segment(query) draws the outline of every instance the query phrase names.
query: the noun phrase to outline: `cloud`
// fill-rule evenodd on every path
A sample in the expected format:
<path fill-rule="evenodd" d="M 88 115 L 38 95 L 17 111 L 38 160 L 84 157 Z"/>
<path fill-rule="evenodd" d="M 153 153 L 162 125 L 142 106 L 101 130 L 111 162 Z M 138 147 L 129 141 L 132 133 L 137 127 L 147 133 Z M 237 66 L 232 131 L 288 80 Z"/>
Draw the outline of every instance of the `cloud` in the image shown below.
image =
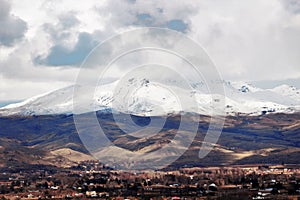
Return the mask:
<path fill-rule="evenodd" d="M 55 24 L 47 23 L 43 25 L 44 29 L 50 36 L 53 43 L 46 55 L 39 55 L 33 60 L 36 64 L 48 66 L 71 66 L 78 67 L 91 50 L 99 43 L 121 30 L 127 29 L 129 27 L 142 27 L 146 26 L 151 27 L 160 27 L 167 28 L 186 33 L 189 29 L 188 16 L 195 11 L 192 11 L 192 7 L 188 7 L 186 11 L 190 12 L 183 12 L 184 8 L 176 9 L 171 12 L 169 9 L 174 9 L 174 7 L 166 8 L 161 7 L 158 2 L 152 3 L 147 3 L 122 1 L 112 0 L 114 1 L 108 1 L 106 5 L 96 6 L 94 10 L 105 25 L 105 30 L 97 29 L 101 27 L 95 26 L 93 33 L 83 32 L 77 32 L 73 27 L 81 23 L 78 17 L 77 18 L 78 12 L 73 11 L 58 17 L 59 21 Z M 77 37 L 76 44 L 69 44 L 68 40 L 73 36 Z M 185 14 L 176 15 L 172 12 Z"/>
<path fill-rule="evenodd" d="M 76 44 L 75 45 L 72 49 L 68 49 L 68 48 L 60 44 L 57 44 L 50 48 L 50 52 L 49 53 L 45 58 L 41 58 L 41 56 L 36 57 L 35 59 L 35 63 L 37 63 L 41 65 L 58 66 L 64 66 L 68 65 L 79 66 L 83 61 L 88 54 L 98 43 L 95 39 L 93 35 L 88 33 L 83 32 L 78 35 L 78 39 Z"/>
<path fill-rule="evenodd" d="M 76 29 L 80 22 L 76 16 L 78 14 L 75 12 L 69 11 L 71 12 L 64 13 L 60 15 L 56 18 L 59 20 L 55 23 L 46 23 L 42 25 L 44 32 L 45 32 L 50 35 L 51 40 L 52 40 L 55 44 L 60 43 L 60 44 L 69 40 L 71 36 L 72 38 L 72 34 L 76 33 Z"/>
<path fill-rule="evenodd" d="M 154 17 L 147 13 L 142 13 L 144 14 L 138 14 L 136 15 L 137 19 L 134 23 L 134 25 L 140 26 L 143 27 L 154 27 L 167 28 L 173 30 L 180 31 L 178 32 L 186 33 L 189 29 L 189 24 L 185 23 L 182 19 L 174 19 L 167 21 L 163 23 L 158 23 L 156 22 Z"/>
<path fill-rule="evenodd" d="M 72 68 L 46 68 L 39 66 L 33 65 L 31 58 L 29 53 L 28 55 L 28 50 L 25 45 L 25 47 L 21 47 L 17 49 L 4 61 L 0 60 L 0 76 L 3 76 L 3 78 L 19 80 L 19 82 L 28 81 L 35 83 L 42 82 L 47 82 L 50 84 L 57 81 L 62 82 L 68 82 L 69 84 L 74 81 L 74 76 L 78 71 L 78 69 Z"/>
<path fill-rule="evenodd" d="M 168 28 L 182 32 L 203 46 L 217 66 L 224 79 L 229 80 L 245 80 L 250 81 L 295 79 L 300 81 L 300 36 L 300 7 L 297 0 L 247 0 L 242 2 L 237 0 L 220 1 L 216 0 L 199 1 L 189 0 L 184 1 L 178 0 L 155 0 L 151 1 L 135 0 L 124 1 L 120 0 L 89 0 L 75 3 L 71 0 L 51 0 L 35 1 L 27 0 L 11 2 L 0 0 L 0 27 L 6 27 L 0 29 L 0 76 L 5 80 L 14 80 L 17 85 L 25 81 L 30 82 L 30 94 L 42 92 L 33 84 L 58 82 L 70 85 L 78 73 L 78 67 L 91 50 L 99 43 L 120 32 L 143 26 Z M 113 46 L 99 57 L 98 61 L 113 51 Z M 111 74 L 117 74 L 122 70 L 118 68 Z M 141 63 L 143 58 L 137 58 L 134 62 Z M 18 92 L 11 88 L 11 94 Z M 9 98 L 8 92 L 5 98 Z"/>
<path fill-rule="evenodd" d="M 99 15 L 109 21 L 109 25 L 110 24 L 116 27 L 137 26 L 156 27 L 167 28 L 175 30 L 186 33 L 188 31 L 190 23 L 189 17 L 197 12 L 197 6 L 194 6 L 190 3 L 184 3 L 181 1 L 177 0 L 170 3 L 166 1 L 146 1 L 148 2 L 137 0 L 139 1 L 126 1 L 112 0 L 107 2 L 104 6 L 99 7 L 95 8 Z"/>
<path fill-rule="evenodd" d="M 300 50 L 300 46 L 295 44 L 300 44 L 300 18 L 298 14 L 292 12 L 283 5 L 281 1 L 267 0 L 262 2 L 257 0 L 240 2 L 240 1 L 231 0 L 226 2 L 214 1 L 204 1 L 199 6 L 203 9 L 191 18 L 191 25 L 192 29 L 190 33 L 191 37 L 194 38 L 205 47 L 211 57 L 217 65 L 224 78 L 231 80 L 272 80 L 294 78 L 300 78 L 300 59 L 299 54 Z"/>
<path fill-rule="evenodd" d="M 69 11 L 58 15 L 56 23 L 46 23 L 42 25 L 43 31 L 49 35 L 52 46 L 43 54 L 35 55 L 34 59 L 34 63 L 38 65 L 43 65 L 56 67 L 59 66 L 71 66 L 78 67 L 83 61 L 88 54 L 99 42 L 100 31 L 94 31 L 93 33 L 83 32 L 78 31 L 78 27 L 81 23 L 77 16 L 79 12 L 73 11 Z"/>
<path fill-rule="evenodd" d="M 63 30 L 64 29 L 69 29 L 79 24 L 80 22 L 76 16 L 76 12 L 68 12 L 70 13 L 63 14 L 59 16 L 59 20 L 61 24 Z"/>
<path fill-rule="evenodd" d="M 11 7 L 8 1 L 2 0 L 0 0 L 0 28 L 1 26 L 0 33 L 0 45 L 9 46 L 13 46 L 15 43 L 23 38 L 25 33 L 27 30 L 27 25 L 25 21 L 18 17 L 13 15 L 10 13 Z"/>
<path fill-rule="evenodd" d="M 300 13 L 300 2 L 297 0 L 281 0 L 281 2 L 285 7 L 287 10 L 293 13 L 298 14 Z"/>
<path fill-rule="evenodd" d="M 47 92 L 70 85 L 70 83 L 68 83 L 61 81 L 52 81 L 50 85 L 48 81 L 45 81 L 33 82 L 29 79 L 21 81 L 17 78 L 7 78 L 0 75 L 0 83 L 1 81 L 0 90 L 0 103 L 6 101 L 6 100 L 10 101 L 14 101 L 23 100 L 34 96 L 38 94 L 41 94 Z"/>

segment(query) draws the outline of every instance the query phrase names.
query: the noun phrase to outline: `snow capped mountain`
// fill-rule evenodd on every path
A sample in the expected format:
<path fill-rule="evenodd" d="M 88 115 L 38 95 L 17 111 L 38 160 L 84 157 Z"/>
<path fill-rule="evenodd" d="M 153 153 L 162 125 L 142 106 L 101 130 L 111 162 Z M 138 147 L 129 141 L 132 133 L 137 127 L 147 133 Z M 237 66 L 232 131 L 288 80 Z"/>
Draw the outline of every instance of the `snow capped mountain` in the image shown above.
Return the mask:
<path fill-rule="evenodd" d="M 50 92 L 30 98 L 24 101 L 19 103 L 11 104 L 2 108 L 0 108 L 0 114 L 3 115 L 37 115 L 50 114 L 71 113 L 72 111 L 72 98 L 73 86 L 69 86 L 61 89 Z"/>
<path fill-rule="evenodd" d="M 255 92 L 263 90 L 261 89 L 256 87 L 250 83 L 240 82 L 228 82 L 229 86 L 231 84 L 233 88 L 237 89 L 242 92 L 244 93 L 251 92 Z"/>
<path fill-rule="evenodd" d="M 93 88 L 94 96 L 92 103 L 88 104 L 88 109 L 83 109 L 81 113 L 97 110 L 105 112 L 108 111 L 132 113 L 130 114 L 151 116 L 171 114 L 183 112 L 195 112 L 203 114 L 211 114 L 213 107 L 211 94 L 205 89 L 206 85 L 203 83 L 194 84 L 191 89 L 180 87 L 180 84 L 174 84 L 170 81 L 165 84 L 150 81 L 146 79 L 137 80 L 132 79 L 125 83 L 127 85 L 121 84 L 118 81 Z M 292 86 L 284 85 L 271 89 L 264 89 L 258 88 L 249 83 L 241 82 L 232 82 L 225 81 L 212 84 L 220 84 L 224 87 L 225 97 L 225 101 L 224 108 L 219 108 L 224 110 L 227 115 L 243 114 L 258 115 L 273 112 L 291 113 L 300 111 L 300 90 Z M 0 115 L 4 116 L 11 115 L 36 115 L 59 114 L 69 114 L 73 113 L 73 94 L 75 87 L 79 87 L 83 91 L 88 90 L 83 86 L 70 86 L 61 89 L 37 96 L 31 98 L 19 103 L 9 105 L 0 109 Z M 190 104 L 184 101 L 185 97 L 195 98 L 195 104 Z"/>
<path fill-rule="evenodd" d="M 286 96 L 296 101 L 296 102 L 300 102 L 300 90 L 295 87 L 286 85 L 283 85 L 276 87 L 272 89 L 271 90 L 271 91 L 276 93 L 279 94 Z"/>

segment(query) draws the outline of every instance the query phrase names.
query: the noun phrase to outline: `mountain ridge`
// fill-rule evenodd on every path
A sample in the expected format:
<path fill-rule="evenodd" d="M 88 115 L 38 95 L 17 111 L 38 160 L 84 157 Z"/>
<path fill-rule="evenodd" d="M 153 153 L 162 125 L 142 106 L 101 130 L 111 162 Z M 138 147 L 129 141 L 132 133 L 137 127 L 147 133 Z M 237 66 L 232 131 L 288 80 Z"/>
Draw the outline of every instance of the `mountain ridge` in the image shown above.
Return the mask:
<path fill-rule="evenodd" d="M 183 112 L 195 112 L 199 114 L 209 114 L 213 109 L 211 94 L 207 91 L 205 84 L 201 82 L 194 85 L 189 89 L 181 88 L 177 85 L 172 85 L 172 83 L 162 84 L 154 82 L 142 80 L 135 80 L 129 79 L 127 85 L 117 88 L 120 90 L 124 89 L 128 90 L 135 84 L 134 92 L 126 94 L 131 98 L 127 108 L 122 105 L 116 108 L 116 100 L 114 95 L 115 89 L 118 85 L 118 81 L 95 87 L 95 91 L 93 100 L 94 104 L 89 106 L 91 109 L 81 112 L 98 111 L 103 111 L 110 110 L 138 115 L 147 116 L 155 116 L 166 115 L 171 113 L 176 114 Z M 224 88 L 225 95 L 219 98 L 225 98 L 224 110 L 226 115 L 234 115 L 238 114 L 253 115 L 258 115 L 268 113 L 291 113 L 300 111 L 300 90 L 292 86 L 284 85 L 278 86 L 272 89 L 262 89 L 248 83 L 242 82 L 234 82 L 224 81 L 220 83 L 213 83 Z M 25 116 L 31 115 L 68 114 L 73 114 L 73 93 L 75 88 L 84 86 L 73 85 L 39 95 L 18 103 L 8 105 L 4 107 L 0 108 L 0 116 L 22 115 Z M 187 110 L 182 110 L 181 102 L 179 98 L 184 96 L 195 97 L 197 105 L 189 105 Z M 135 83 L 141 83 L 138 85 Z"/>

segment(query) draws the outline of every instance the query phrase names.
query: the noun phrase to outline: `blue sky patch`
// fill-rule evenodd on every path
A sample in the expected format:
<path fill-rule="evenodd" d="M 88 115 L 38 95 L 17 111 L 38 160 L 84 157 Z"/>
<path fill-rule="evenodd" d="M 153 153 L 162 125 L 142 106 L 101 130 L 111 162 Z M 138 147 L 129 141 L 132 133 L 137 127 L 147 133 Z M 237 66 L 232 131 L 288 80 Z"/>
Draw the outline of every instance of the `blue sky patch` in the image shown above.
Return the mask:
<path fill-rule="evenodd" d="M 98 43 L 98 42 L 94 40 L 92 35 L 84 32 L 79 34 L 77 43 L 73 49 L 69 49 L 59 44 L 55 45 L 51 47 L 50 52 L 46 58 L 42 58 L 39 56 L 35 58 L 36 63 L 45 65 L 54 66 L 61 66 L 70 65 L 77 66 L 81 64 L 85 58 L 89 53 Z"/>

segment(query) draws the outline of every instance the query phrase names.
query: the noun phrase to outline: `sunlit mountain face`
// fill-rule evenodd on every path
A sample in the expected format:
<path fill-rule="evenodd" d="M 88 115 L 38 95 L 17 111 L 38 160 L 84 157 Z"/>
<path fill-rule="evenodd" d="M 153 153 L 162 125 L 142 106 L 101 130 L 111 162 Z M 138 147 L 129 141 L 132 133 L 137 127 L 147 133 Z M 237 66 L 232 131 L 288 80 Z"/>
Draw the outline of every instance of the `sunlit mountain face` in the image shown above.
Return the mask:
<path fill-rule="evenodd" d="M 116 101 L 114 91 L 118 81 L 102 85 L 95 88 L 93 103 L 88 110 L 83 110 L 82 113 L 93 111 L 113 111 L 133 114 L 143 116 L 159 116 L 171 114 L 177 114 L 183 112 L 195 112 L 199 114 L 208 115 L 214 108 L 212 106 L 212 95 L 206 90 L 205 83 L 200 82 L 192 86 L 192 89 L 185 89 L 181 88 L 177 85 L 172 85 L 172 81 L 166 81 L 165 85 L 149 81 L 146 84 L 145 80 L 134 80 L 130 79 L 127 84 L 134 84 L 139 86 L 134 91 L 130 93 L 130 101 L 129 106 L 122 106 L 116 107 Z M 235 82 L 224 81 L 213 83 L 223 87 L 225 94 L 223 97 L 225 100 L 223 107 L 218 109 L 223 109 L 226 115 L 244 114 L 247 115 L 258 115 L 270 113 L 292 113 L 300 111 L 300 90 L 295 87 L 286 85 L 278 86 L 272 89 L 262 89 L 248 83 L 242 82 Z M 30 98 L 22 102 L 8 105 L 0 109 L 0 115 L 4 116 L 17 115 L 25 116 L 32 115 L 69 114 L 73 114 L 73 99 L 74 85 Z M 190 105 L 186 106 L 184 111 L 178 100 L 178 96 L 190 96 L 195 98 L 196 105 Z M 129 87 L 128 85 L 123 87 Z"/>
<path fill-rule="evenodd" d="M 193 142 L 186 152 L 176 161 L 168 167 L 177 168 L 184 166 L 204 166 L 238 164 L 266 164 L 270 163 L 277 164 L 285 163 L 300 164 L 298 157 L 300 150 L 299 132 L 300 126 L 299 114 L 281 114 L 283 113 L 254 116 L 227 116 L 221 136 L 214 148 L 205 158 L 199 159 L 198 154 L 209 125 L 210 116 L 200 115 L 199 127 L 198 132 Z M 39 164 L 61 166 L 73 166 L 80 160 L 96 159 L 91 156 L 82 143 L 79 137 L 75 127 L 72 115 L 44 115 L 42 116 L 9 116 L 0 118 L 1 131 L 0 134 L 0 149 L 1 163 L 2 167 L 21 167 Z M 146 134 L 137 132 L 131 133 L 126 133 L 115 123 L 113 115 L 107 111 L 106 113 L 98 112 L 97 115 L 98 120 L 104 130 L 107 137 L 116 147 L 123 148 L 127 151 L 154 152 L 162 146 L 168 144 L 175 137 L 177 128 L 180 124 L 180 115 L 169 116 L 166 121 L 163 127 L 157 134 L 146 137 L 140 137 L 139 134 Z M 141 126 L 147 126 L 149 123 L 149 117 L 135 116 L 131 115 L 132 119 Z M 186 114 L 191 121 L 195 119 L 195 114 Z M 120 119 L 128 114 L 118 113 Z M 114 154 L 115 157 L 122 156 L 121 154 Z M 158 155 L 152 159 L 157 159 L 162 155 Z M 176 148 L 181 148 L 180 143 Z M 186 130 L 186 134 L 189 134 L 189 130 Z"/>

